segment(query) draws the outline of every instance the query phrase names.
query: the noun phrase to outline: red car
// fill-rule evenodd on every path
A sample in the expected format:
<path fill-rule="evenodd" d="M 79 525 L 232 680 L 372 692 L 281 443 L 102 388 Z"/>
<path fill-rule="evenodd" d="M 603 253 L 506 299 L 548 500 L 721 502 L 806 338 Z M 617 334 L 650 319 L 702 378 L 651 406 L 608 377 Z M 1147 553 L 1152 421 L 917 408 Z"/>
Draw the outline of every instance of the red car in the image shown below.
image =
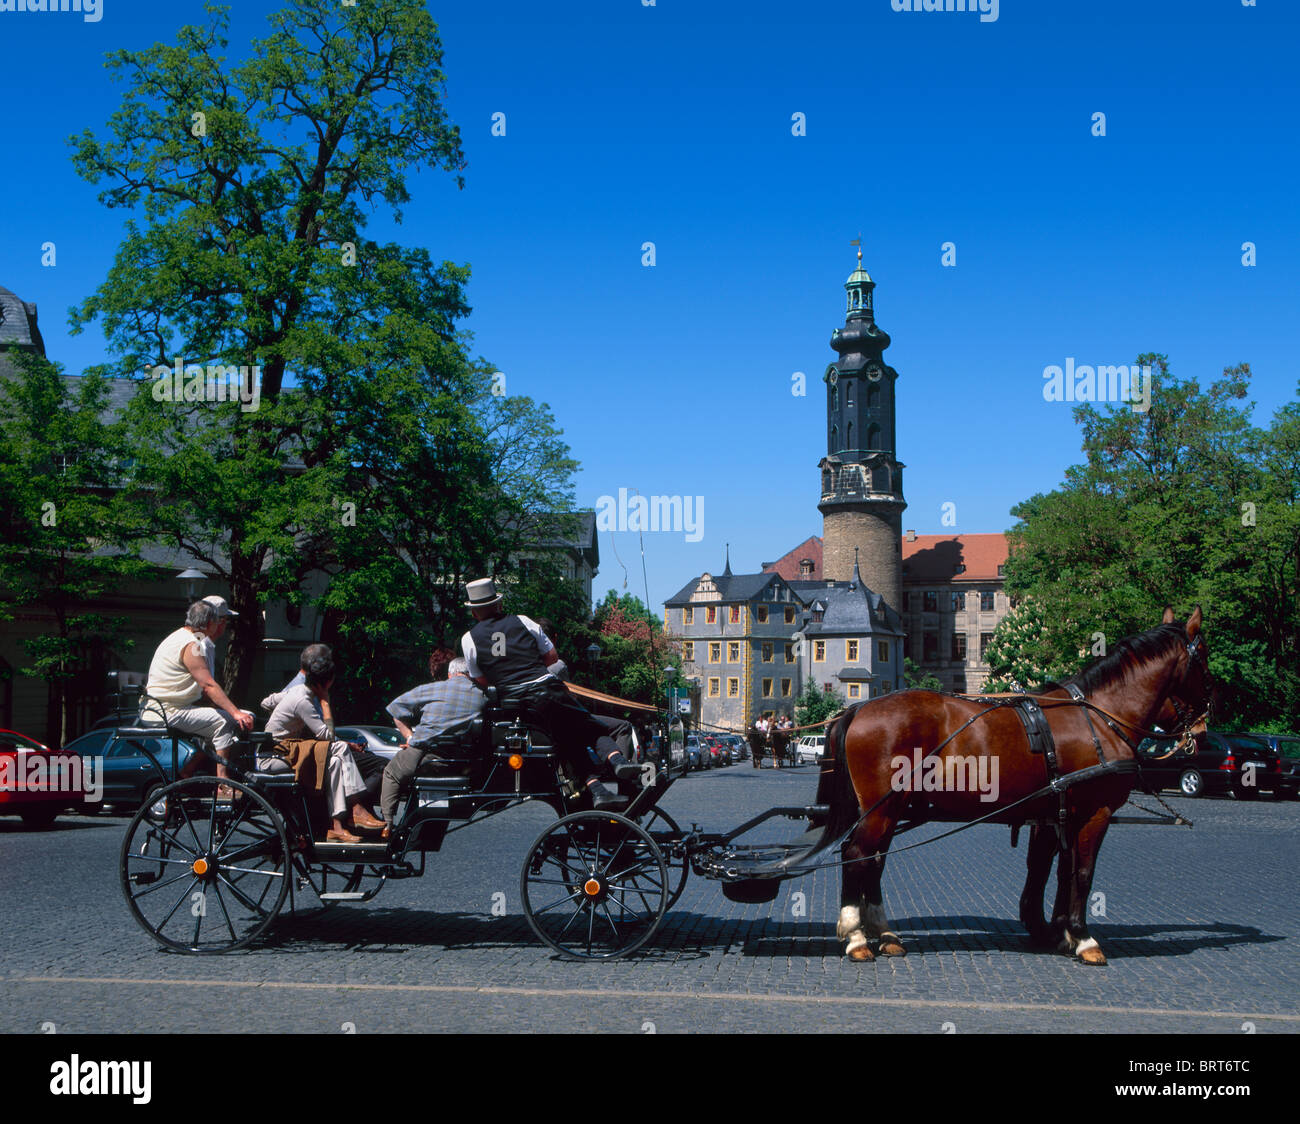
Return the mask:
<path fill-rule="evenodd" d="M 0 815 L 20 815 L 27 827 L 47 828 L 64 809 L 81 806 L 85 796 L 82 772 L 83 764 L 78 754 L 51 749 L 29 737 L 12 731 L 0 729 Z"/>

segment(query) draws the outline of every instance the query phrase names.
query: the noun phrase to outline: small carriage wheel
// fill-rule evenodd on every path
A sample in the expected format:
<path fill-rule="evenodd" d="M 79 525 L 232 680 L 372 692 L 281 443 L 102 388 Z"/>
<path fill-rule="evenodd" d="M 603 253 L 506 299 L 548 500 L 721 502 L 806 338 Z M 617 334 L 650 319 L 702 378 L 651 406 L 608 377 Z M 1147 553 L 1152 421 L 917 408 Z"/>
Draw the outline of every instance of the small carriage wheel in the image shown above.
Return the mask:
<path fill-rule="evenodd" d="M 168 785 L 155 794 L 155 803 L 141 808 L 130 823 L 120 856 L 120 877 L 127 903 L 136 921 L 160 944 L 180 951 L 205 954 L 228 952 L 245 946 L 267 928 L 283 906 L 292 876 L 288 841 L 282 819 L 261 794 L 244 783 L 202 775 Z M 161 823 L 150 810 L 157 801 L 166 801 L 166 819 Z M 233 791 L 233 799 L 218 800 L 221 785 Z"/>
<path fill-rule="evenodd" d="M 667 813 L 655 806 L 638 822 L 654 838 L 662 853 L 669 872 L 670 895 L 665 910 L 672 909 L 685 887 L 690 871 L 689 859 L 685 854 L 677 855 L 670 854 L 666 846 L 659 841 L 669 834 L 676 839 L 680 839 L 682 832 L 676 821 Z"/>
<path fill-rule="evenodd" d="M 530 847 L 521 872 L 521 899 L 528 924 L 542 941 L 565 956 L 581 959 L 615 959 L 638 949 L 656 930 L 666 910 L 670 891 L 668 868 L 654 839 L 633 821 L 614 813 L 586 811 L 568 815 L 546 829 Z"/>

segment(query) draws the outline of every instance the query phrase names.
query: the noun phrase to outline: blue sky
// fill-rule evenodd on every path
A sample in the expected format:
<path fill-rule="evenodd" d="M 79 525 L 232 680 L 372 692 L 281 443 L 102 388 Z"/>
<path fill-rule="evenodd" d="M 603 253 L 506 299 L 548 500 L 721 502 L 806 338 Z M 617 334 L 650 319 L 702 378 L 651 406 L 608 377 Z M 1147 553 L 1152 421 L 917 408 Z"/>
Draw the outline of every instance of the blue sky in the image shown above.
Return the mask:
<path fill-rule="evenodd" d="M 940 533 L 942 504 L 955 503 L 958 532 L 1006 530 L 1014 503 L 1055 486 L 1080 453 L 1069 405 L 1042 400 L 1043 368 L 1054 363 L 1127 364 L 1143 351 L 1167 352 L 1174 373 L 1209 381 L 1227 365 L 1250 362 L 1258 422 L 1297 393 L 1296 71 L 1293 61 L 1300 7 L 1274 0 L 1001 1 L 995 22 L 969 13 L 894 13 L 888 0 L 776 2 L 475 0 L 429 4 L 444 43 L 450 117 L 461 127 L 468 165 L 464 192 L 441 173 L 417 174 L 403 225 L 377 212 L 370 234 L 428 248 L 433 256 L 470 264 L 473 348 L 506 374 L 508 390 L 548 401 L 582 465 L 577 498 L 587 507 L 620 490 L 704 497 L 703 538 L 690 543 L 681 532 L 644 535 L 650 599 L 656 605 L 704 569 L 720 569 L 727 541 L 735 571 L 753 571 L 819 530 L 817 461 L 824 453 L 824 374 L 859 231 L 898 384 L 899 457 L 907 466 L 905 527 Z M 38 304 L 49 354 L 75 372 L 106 357 L 98 331 L 68 336 L 65 312 L 103 280 L 122 228 L 72 170 L 65 138 L 87 127 L 100 132 L 119 95 L 100 64 L 105 51 L 173 40 L 178 26 L 204 18 L 199 0 L 103 0 L 103 16 L 0 12 L 0 67 L 6 104 L 0 202 L 0 284 Z M 637 534 L 601 535 L 597 586 L 644 594 Z M 273 3 L 240 2 L 232 23 L 231 54 L 264 31 Z M 41 267 L 42 242 L 58 244 L 58 266 Z M 808 374 L 808 396 L 790 395 L 793 372 Z M 1257 244 L 1258 265 L 1242 267 L 1242 242 Z M 941 244 L 956 243 L 956 267 L 941 265 Z M 1094 112 L 1106 113 L 1106 137 L 1090 135 Z M 806 114 L 806 137 L 791 136 L 793 113 Z M 506 136 L 490 135 L 495 112 L 506 113 Z M 643 242 L 655 242 L 655 267 L 642 266 Z"/>

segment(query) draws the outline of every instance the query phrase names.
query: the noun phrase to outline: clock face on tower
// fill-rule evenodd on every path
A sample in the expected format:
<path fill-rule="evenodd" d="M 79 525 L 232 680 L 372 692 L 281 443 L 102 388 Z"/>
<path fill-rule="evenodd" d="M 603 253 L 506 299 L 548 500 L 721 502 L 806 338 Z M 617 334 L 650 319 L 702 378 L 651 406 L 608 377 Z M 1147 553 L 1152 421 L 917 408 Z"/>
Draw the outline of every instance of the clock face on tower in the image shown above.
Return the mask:
<path fill-rule="evenodd" d="M 879 364 L 871 363 L 864 369 L 867 376 L 871 381 L 876 382 L 882 378 L 883 373 L 883 369 Z"/>

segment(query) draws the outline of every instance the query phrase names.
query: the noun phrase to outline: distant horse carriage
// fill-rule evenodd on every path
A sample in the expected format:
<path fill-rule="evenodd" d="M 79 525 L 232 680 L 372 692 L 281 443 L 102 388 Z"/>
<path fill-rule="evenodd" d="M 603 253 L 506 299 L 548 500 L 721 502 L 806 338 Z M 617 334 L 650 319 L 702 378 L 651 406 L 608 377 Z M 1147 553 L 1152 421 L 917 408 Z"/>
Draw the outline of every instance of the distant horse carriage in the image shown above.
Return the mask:
<path fill-rule="evenodd" d="M 747 740 L 750 745 L 754 768 L 761 768 L 761 762 L 764 757 L 771 754 L 774 768 L 792 767 L 797 763 L 795 755 L 796 743 L 789 730 L 783 730 L 774 725 L 769 726 L 766 731 L 760 730 L 756 724 L 751 724 L 747 733 Z"/>

